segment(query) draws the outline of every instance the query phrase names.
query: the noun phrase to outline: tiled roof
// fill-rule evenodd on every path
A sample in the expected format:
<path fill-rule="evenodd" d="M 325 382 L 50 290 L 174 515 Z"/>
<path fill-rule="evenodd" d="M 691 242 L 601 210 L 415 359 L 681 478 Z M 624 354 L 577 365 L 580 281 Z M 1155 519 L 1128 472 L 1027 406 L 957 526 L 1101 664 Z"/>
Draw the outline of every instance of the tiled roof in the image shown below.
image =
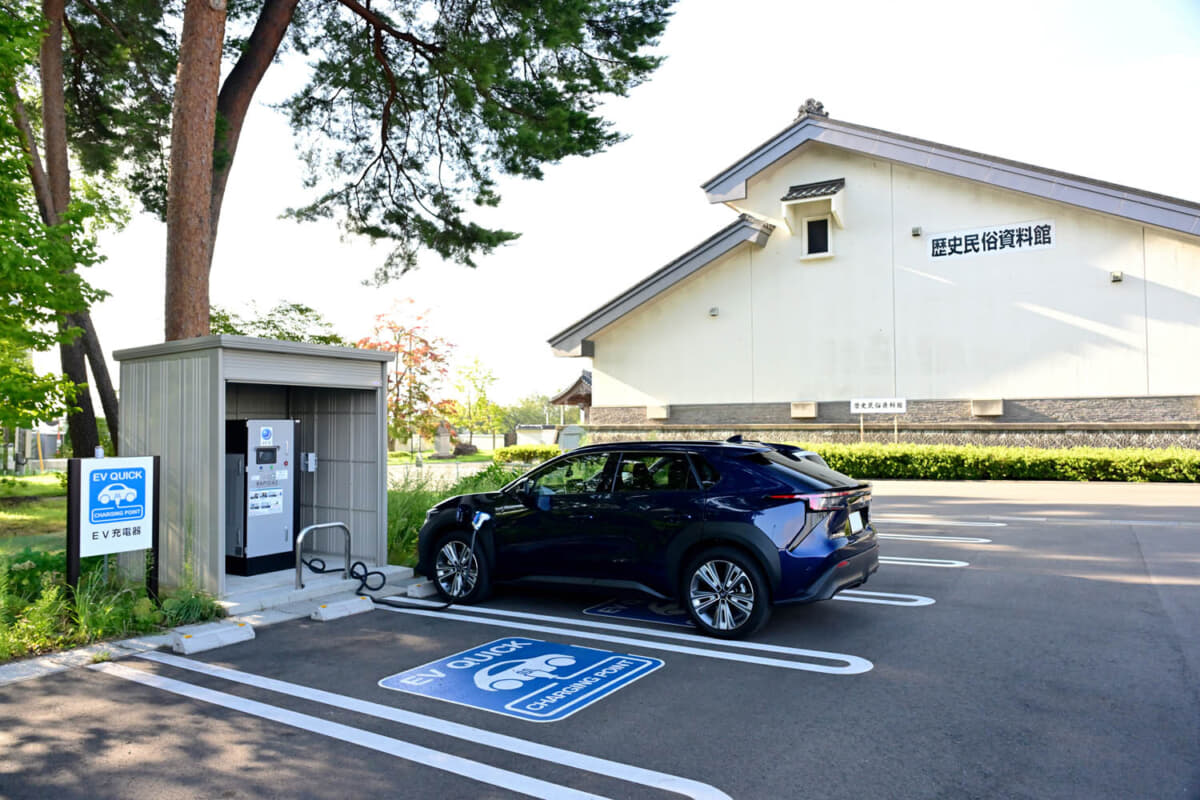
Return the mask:
<path fill-rule="evenodd" d="M 845 178 L 791 186 L 786 194 L 781 198 L 783 202 L 812 199 L 831 196 L 845 187 Z"/>

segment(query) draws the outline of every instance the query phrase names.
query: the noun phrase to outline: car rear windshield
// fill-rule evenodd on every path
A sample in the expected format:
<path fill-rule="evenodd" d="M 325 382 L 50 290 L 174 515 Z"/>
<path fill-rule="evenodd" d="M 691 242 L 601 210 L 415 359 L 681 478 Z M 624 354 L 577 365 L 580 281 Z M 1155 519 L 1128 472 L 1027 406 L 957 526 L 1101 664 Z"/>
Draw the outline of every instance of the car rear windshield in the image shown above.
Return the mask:
<path fill-rule="evenodd" d="M 830 468 L 806 459 L 793 459 L 772 450 L 755 453 L 754 459 L 759 461 L 801 476 L 806 483 L 819 490 L 857 487 L 861 482 Z"/>

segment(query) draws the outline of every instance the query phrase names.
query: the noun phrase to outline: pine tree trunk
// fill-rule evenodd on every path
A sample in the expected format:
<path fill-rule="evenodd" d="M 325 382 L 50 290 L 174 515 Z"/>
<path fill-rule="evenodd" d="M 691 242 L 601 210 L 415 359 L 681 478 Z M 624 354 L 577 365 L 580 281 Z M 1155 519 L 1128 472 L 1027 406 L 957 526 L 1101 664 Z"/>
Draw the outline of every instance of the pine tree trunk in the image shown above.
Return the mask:
<path fill-rule="evenodd" d="M 70 178 L 67 148 L 62 46 L 65 0 L 43 0 L 43 12 L 48 24 L 39 52 L 43 109 L 43 137 L 45 157 L 45 188 L 49 189 L 50 197 L 39 200 L 46 224 L 52 228 L 58 225 L 70 202 Z M 60 344 L 60 363 L 63 375 L 79 388 L 74 403 L 77 410 L 68 414 L 68 427 L 73 453 L 78 457 L 91 457 L 98 442 L 98 431 L 89 389 L 84 345 L 77 336 L 72 342 Z M 82 328 L 80 315 L 73 313 L 60 322 L 60 328 Z M 63 265 L 63 269 L 74 269 L 72 265 Z"/>
<path fill-rule="evenodd" d="M 169 179 L 168 183 L 165 334 L 167 341 L 209 335 L 209 269 L 212 247 L 211 197 L 213 173 L 213 151 L 217 98 L 220 81 L 220 67 L 226 14 L 224 0 L 187 0 L 184 14 L 176 92 L 174 98 Z"/>

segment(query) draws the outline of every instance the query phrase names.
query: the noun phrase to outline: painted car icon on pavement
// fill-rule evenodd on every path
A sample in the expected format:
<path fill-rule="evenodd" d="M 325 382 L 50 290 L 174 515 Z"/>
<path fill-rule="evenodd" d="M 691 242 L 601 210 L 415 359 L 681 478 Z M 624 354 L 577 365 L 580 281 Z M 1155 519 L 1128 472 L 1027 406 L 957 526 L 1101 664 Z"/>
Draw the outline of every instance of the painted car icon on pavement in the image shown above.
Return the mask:
<path fill-rule="evenodd" d="M 121 483 L 115 483 L 107 486 L 99 492 L 98 499 L 99 503 L 104 504 L 115 503 L 119 506 L 121 502 L 131 502 L 137 498 L 137 492 L 136 490 Z"/>
<path fill-rule="evenodd" d="M 548 679 L 555 679 L 561 676 L 554 675 L 553 668 L 569 666 L 576 664 L 576 658 L 567 655 L 548 654 L 532 658 L 502 662 L 477 672 L 474 677 L 474 683 L 478 688 L 488 691 L 511 690 L 521 688 L 525 683 L 539 678 Z"/>

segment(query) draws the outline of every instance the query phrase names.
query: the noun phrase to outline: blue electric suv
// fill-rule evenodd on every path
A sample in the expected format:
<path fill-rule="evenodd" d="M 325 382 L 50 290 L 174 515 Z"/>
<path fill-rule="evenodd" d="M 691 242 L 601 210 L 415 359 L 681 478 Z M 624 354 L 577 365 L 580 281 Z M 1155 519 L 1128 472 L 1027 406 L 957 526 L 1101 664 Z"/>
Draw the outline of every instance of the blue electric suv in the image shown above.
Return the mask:
<path fill-rule="evenodd" d="M 655 442 L 603 444 L 583 447 L 544 463 L 498 491 L 452 497 L 431 508 L 419 535 L 417 571 L 431 579 L 446 602 L 471 603 L 485 599 L 493 582 L 525 579 L 627 587 L 679 602 L 702 631 L 721 638 L 739 638 L 755 632 L 767 621 L 773 603 L 824 601 L 842 590 L 863 584 L 878 567 L 878 543 L 869 515 L 871 485 L 840 474 L 798 448 L 735 439 L 725 442 Z"/>

